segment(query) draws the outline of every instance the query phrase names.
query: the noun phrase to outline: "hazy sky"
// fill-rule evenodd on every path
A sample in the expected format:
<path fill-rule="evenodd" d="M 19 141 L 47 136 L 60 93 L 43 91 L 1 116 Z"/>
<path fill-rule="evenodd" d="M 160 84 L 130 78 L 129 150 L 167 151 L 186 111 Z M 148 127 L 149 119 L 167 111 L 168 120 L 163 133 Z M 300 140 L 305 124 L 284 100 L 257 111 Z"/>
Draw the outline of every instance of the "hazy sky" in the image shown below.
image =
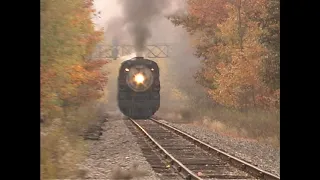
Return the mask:
<path fill-rule="evenodd" d="M 106 21 L 112 17 L 119 16 L 121 15 L 121 6 L 118 5 L 117 0 L 95 0 L 94 3 L 95 8 L 96 10 L 101 12 L 100 18 L 99 19 L 95 19 L 95 22 L 101 27 L 103 27 L 105 25 Z"/>
<path fill-rule="evenodd" d="M 95 0 L 94 3 L 95 8 L 96 10 L 101 12 L 101 18 L 97 19 L 95 19 L 95 22 L 101 27 L 105 26 L 106 21 L 107 21 L 112 17 L 114 17 L 121 16 L 122 8 L 118 3 L 118 0 Z M 171 0 L 171 6 L 165 10 L 166 11 L 164 12 L 169 14 L 178 10 L 184 9 L 185 6 L 184 3 L 185 0 Z"/>

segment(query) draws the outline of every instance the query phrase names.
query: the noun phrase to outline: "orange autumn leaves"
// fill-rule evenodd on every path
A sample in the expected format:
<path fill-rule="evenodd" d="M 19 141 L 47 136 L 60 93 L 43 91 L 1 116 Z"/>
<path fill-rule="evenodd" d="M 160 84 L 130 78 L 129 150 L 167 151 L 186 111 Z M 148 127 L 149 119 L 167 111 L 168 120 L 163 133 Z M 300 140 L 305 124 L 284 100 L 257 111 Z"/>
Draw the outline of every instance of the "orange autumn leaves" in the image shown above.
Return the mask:
<path fill-rule="evenodd" d="M 222 45 L 217 46 L 216 52 L 226 58 L 217 64 L 217 71 L 212 74 L 212 77 L 218 85 L 218 89 L 209 90 L 209 92 L 216 101 L 227 106 L 241 108 L 257 107 L 260 103 L 256 100 L 256 96 L 261 94 L 264 87 L 260 80 L 259 75 L 261 67 L 261 57 L 266 53 L 266 49 L 259 43 L 258 38 L 262 32 L 261 31 L 257 23 L 252 22 L 245 17 L 242 17 L 242 23 L 245 24 L 246 32 L 242 37 L 239 37 L 238 27 L 239 23 L 237 19 L 237 8 L 230 5 L 226 7 L 229 13 L 229 18 L 224 23 L 218 24 L 218 30 L 215 37 L 222 40 Z M 238 38 L 243 38 L 241 43 Z M 242 43 L 242 46 L 239 45 Z"/>
<path fill-rule="evenodd" d="M 196 42 L 197 51 L 203 52 L 199 53 L 204 59 L 202 68 L 198 75 L 200 82 L 207 82 L 203 85 L 207 87 L 208 92 L 215 101 L 225 106 L 239 108 L 259 108 L 268 109 L 279 108 L 280 89 L 273 89 L 263 82 L 262 71 L 265 67 L 264 58 L 269 54 L 273 52 L 264 45 L 260 40 L 263 34 L 266 34 L 266 29 L 261 26 L 265 23 L 268 11 L 267 12 L 268 1 L 264 0 L 239 0 L 235 1 L 217 0 L 188 0 L 189 8 L 189 19 L 196 19 L 196 22 L 187 22 L 183 24 L 190 32 L 199 31 L 201 42 Z"/>
<path fill-rule="evenodd" d="M 74 86 L 77 86 L 77 91 L 75 95 L 77 96 L 77 102 L 84 102 L 89 100 L 96 99 L 100 98 L 102 95 L 101 91 L 102 91 L 107 82 L 106 74 L 101 72 L 100 68 L 108 62 L 101 60 L 96 60 L 94 61 L 90 61 L 86 63 L 82 66 L 73 66 L 69 72 L 70 76 L 71 82 Z M 70 99 L 73 96 L 69 96 Z"/>
<path fill-rule="evenodd" d="M 95 90 L 102 90 L 104 86 L 107 82 L 106 74 L 107 76 L 107 74 L 100 71 L 100 68 L 107 63 L 106 61 L 102 60 L 95 60 L 93 61 L 85 62 L 83 66 L 76 65 L 71 67 L 69 72 L 71 81 L 74 85 L 79 87 L 80 86 L 85 84 L 86 85 L 90 86 L 90 89 Z"/>
<path fill-rule="evenodd" d="M 224 8 L 228 1 L 224 0 L 188 0 L 188 5 L 189 3 L 188 10 L 189 14 L 195 17 L 197 17 L 198 21 L 205 24 L 216 25 L 224 19 L 227 18 L 227 14 Z"/>
<path fill-rule="evenodd" d="M 80 65 L 75 65 L 68 67 L 62 68 L 62 70 L 51 70 L 41 73 L 41 100 L 44 110 L 56 110 L 64 104 L 66 103 L 70 105 L 79 105 L 88 101 L 97 99 L 101 97 L 103 88 L 107 82 L 106 74 L 101 72 L 100 68 L 108 62 L 104 60 L 97 60 L 85 62 Z"/>
<path fill-rule="evenodd" d="M 95 30 L 92 20 L 92 13 L 94 12 L 92 0 L 87 1 L 79 0 L 73 0 L 69 1 L 61 0 L 41 0 L 41 25 L 41 65 L 40 69 L 41 73 L 40 81 L 41 87 L 41 111 L 47 114 L 57 114 L 53 117 L 60 116 L 55 112 L 62 112 L 63 108 L 74 107 L 78 107 L 82 104 L 98 99 L 102 94 L 102 90 L 107 81 L 106 74 L 102 73 L 101 68 L 108 62 L 105 60 L 90 60 L 86 59 L 94 50 L 95 46 L 103 39 L 103 31 L 99 31 Z"/>

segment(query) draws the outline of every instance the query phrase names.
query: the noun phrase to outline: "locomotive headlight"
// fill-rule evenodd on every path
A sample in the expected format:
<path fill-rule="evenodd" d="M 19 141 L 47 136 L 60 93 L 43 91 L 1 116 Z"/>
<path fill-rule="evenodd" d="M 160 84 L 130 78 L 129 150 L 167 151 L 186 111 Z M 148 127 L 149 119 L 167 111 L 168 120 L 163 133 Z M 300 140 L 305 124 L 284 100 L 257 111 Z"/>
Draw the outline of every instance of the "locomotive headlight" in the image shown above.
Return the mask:
<path fill-rule="evenodd" d="M 130 70 L 127 68 L 125 68 L 125 71 L 128 72 Z"/>
<path fill-rule="evenodd" d="M 143 74 L 139 73 L 134 76 L 134 81 L 138 84 L 142 84 L 144 82 L 145 78 Z"/>
<path fill-rule="evenodd" d="M 154 80 L 152 71 L 148 67 L 141 65 L 135 65 L 137 66 L 130 67 L 129 72 L 128 70 L 126 81 L 129 87 L 133 90 L 137 92 L 141 92 L 145 91 L 150 88 L 153 83 L 153 79 Z"/>

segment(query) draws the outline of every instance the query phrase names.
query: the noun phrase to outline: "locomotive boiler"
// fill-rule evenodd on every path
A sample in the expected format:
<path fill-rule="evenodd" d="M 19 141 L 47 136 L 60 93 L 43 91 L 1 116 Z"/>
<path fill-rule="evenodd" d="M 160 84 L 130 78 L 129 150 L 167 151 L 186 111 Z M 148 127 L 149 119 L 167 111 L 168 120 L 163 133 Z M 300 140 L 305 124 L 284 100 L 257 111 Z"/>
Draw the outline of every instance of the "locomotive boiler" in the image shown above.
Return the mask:
<path fill-rule="evenodd" d="M 118 106 L 121 112 L 126 116 L 135 119 L 145 119 L 149 118 L 157 112 L 160 106 L 160 85 L 159 68 L 156 62 L 142 57 L 136 57 L 125 61 L 121 63 L 119 70 L 118 83 Z"/>

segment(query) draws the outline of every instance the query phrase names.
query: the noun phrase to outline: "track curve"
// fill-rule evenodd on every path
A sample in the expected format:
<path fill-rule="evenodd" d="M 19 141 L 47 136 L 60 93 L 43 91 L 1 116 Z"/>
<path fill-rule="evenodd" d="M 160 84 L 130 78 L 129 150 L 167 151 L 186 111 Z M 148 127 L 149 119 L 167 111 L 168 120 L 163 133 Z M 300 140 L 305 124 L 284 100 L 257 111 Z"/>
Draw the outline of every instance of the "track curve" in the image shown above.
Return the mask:
<path fill-rule="evenodd" d="M 160 161 L 168 167 L 172 167 L 173 172 L 180 174 L 185 179 L 207 180 L 208 179 L 255 179 L 278 180 L 281 178 L 276 176 L 275 176 L 252 165 L 217 149 L 173 127 L 155 120 L 156 119 L 144 120 L 136 120 L 130 119 L 131 123 L 130 124 L 135 126 L 139 131 L 134 135 L 138 138 L 143 137 L 151 148 L 153 153 L 161 159 Z M 170 172 L 169 174 L 173 176 Z"/>

